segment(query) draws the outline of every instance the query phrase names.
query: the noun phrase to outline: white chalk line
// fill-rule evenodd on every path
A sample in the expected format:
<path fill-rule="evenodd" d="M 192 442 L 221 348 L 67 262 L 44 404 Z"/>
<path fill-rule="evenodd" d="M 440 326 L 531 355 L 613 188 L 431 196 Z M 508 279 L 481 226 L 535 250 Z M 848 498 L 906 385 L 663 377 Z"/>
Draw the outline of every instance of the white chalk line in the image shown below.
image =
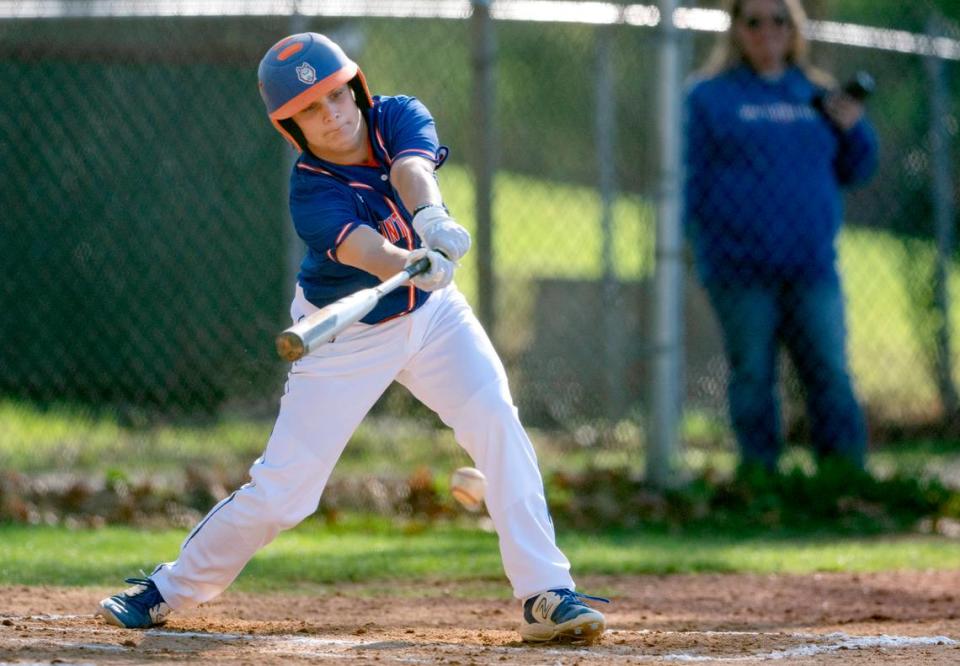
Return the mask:
<path fill-rule="evenodd" d="M 776 636 L 809 641 L 827 641 L 820 643 L 812 643 L 787 649 L 736 656 L 714 656 L 683 652 L 660 655 L 659 659 L 670 661 L 755 661 L 780 660 L 815 656 L 842 650 L 856 650 L 876 648 L 898 649 L 933 646 L 959 646 L 958 641 L 945 636 L 897 636 L 884 634 L 873 636 L 853 636 L 840 632 L 825 634 L 802 633 L 702 632 L 671 632 L 688 634 L 697 633 L 708 635 L 748 635 L 760 637 L 772 637 Z"/>
<path fill-rule="evenodd" d="M 893 636 L 884 634 L 877 636 L 850 636 L 841 632 L 823 635 L 824 639 L 829 639 L 833 642 L 820 646 L 811 645 L 776 651 L 758 655 L 758 659 L 768 659 L 772 660 L 812 656 L 822 653 L 848 649 L 890 648 L 894 649 L 933 646 L 956 646 L 960 643 L 946 636 Z"/>
<path fill-rule="evenodd" d="M 705 631 L 615 630 L 617 635 L 708 636 L 743 636 L 788 639 L 813 642 L 791 648 L 743 655 L 714 656 L 691 652 L 673 652 L 665 654 L 640 654 L 631 646 L 601 644 L 592 646 L 555 648 L 551 647 L 475 646 L 491 652 L 515 653 L 520 650 L 535 649 L 541 654 L 597 656 L 607 654 L 673 662 L 742 661 L 775 661 L 797 658 L 807 658 L 835 651 L 878 648 L 891 649 L 937 646 L 959 646 L 960 642 L 946 636 L 897 636 L 893 635 L 855 636 L 840 632 L 824 634 L 791 632 Z M 428 649 L 443 652 L 462 652 L 464 644 L 414 642 L 401 640 L 374 640 L 336 639 L 291 635 L 267 635 L 212 632 L 195 632 L 148 629 L 142 635 L 222 642 L 226 645 L 239 641 L 249 642 L 259 649 L 278 655 L 331 658 L 355 657 L 358 650 L 383 650 Z M 16 637 L 2 637 L 6 640 L 22 644 L 54 644 L 59 647 L 116 652 L 137 650 L 136 646 Z M 92 615 L 49 615 L 23 616 L 0 615 L 0 620 L 52 622 L 68 619 L 93 619 Z M 113 634 L 117 630 L 111 627 L 83 627 L 83 632 L 91 634 Z M 76 627 L 52 627 L 62 633 L 76 631 Z M 399 661 L 421 661 L 416 659 L 394 655 Z"/>
<path fill-rule="evenodd" d="M 53 662 L 24 662 L 20 661 L 16 662 L 12 662 L 0 661 L 0 666 L 51 666 Z M 72 662 L 56 661 L 57 666 L 98 666 L 92 662 Z"/>
<path fill-rule="evenodd" d="M 24 616 L 0 614 L 0 621 L 6 620 L 17 621 L 26 621 L 30 620 L 39 621 L 54 621 L 70 619 L 92 618 L 94 614 L 78 614 L 70 615 L 48 614 L 30 615 Z"/>

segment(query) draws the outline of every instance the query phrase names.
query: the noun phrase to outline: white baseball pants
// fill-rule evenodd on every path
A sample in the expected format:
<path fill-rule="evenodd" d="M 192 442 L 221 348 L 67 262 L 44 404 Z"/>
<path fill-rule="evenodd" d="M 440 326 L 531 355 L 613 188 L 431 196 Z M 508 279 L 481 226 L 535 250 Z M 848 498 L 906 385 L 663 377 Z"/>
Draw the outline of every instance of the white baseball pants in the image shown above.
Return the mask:
<path fill-rule="evenodd" d="M 432 295 L 426 304 L 411 314 L 377 325 L 354 324 L 332 341 L 292 365 L 272 435 L 262 456 L 250 468 L 251 481 L 215 506 L 183 542 L 177 561 L 158 566 L 151 576 L 167 603 L 174 609 L 191 607 L 212 599 L 229 586 L 256 551 L 271 542 L 281 530 L 291 528 L 316 511 L 326 482 L 353 432 L 391 382 L 397 380 L 452 428 L 456 439 L 488 479 L 486 505 L 498 535 L 503 565 L 516 597 L 521 599 L 551 588 L 574 588 L 567 559 L 557 546 L 534 450 L 520 422 L 508 388 L 506 373 L 490 341 L 460 292 L 453 285 Z M 294 321 L 316 310 L 298 289 L 290 310 Z"/>

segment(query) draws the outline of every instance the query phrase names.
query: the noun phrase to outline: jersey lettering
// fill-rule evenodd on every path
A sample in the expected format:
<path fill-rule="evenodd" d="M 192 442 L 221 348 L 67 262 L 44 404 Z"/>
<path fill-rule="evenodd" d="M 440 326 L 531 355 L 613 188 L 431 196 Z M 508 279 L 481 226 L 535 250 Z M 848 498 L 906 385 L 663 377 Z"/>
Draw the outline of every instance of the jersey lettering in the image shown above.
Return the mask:
<path fill-rule="evenodd" d="M 391 243 L 396 244 L 400 239 L 404 237 L 404 222 L 399 217 L 398 212 L 393 212 L 389 217 L 379 222 L 380 231 Z"/>

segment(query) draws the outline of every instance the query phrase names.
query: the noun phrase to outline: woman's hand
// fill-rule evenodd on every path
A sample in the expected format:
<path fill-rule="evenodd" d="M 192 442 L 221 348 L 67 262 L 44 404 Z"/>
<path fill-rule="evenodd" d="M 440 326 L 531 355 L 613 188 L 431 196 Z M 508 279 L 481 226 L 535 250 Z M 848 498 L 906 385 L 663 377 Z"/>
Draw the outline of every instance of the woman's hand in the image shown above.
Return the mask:
<path fill-rule="evenodd" d="M 865 111 L 864 104 L 842 91 L 828 93 L 823 102 L 823 109 L 825 114 L 832 123 L 843 131 L 847 131 L 854 127 L 862 118 Z"/>

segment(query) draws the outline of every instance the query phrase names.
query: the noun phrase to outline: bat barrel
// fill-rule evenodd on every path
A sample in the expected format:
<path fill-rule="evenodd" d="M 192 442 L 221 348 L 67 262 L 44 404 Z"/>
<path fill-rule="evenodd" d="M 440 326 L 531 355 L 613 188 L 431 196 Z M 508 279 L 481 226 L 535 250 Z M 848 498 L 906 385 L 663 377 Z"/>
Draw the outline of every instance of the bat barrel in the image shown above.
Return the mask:
<path fill-rule="evenodd" d="M 283 359 L 289 362 L 293 362 L 303 357 L 306 353 L 306 347 L 302 338 L 297 334 L 288 330 L 281 333 L 276 339 L 276 347 L 278 355 Z"/>
<path fill-rule="evenodd" d="M 279 357 L 289 362 L 297 361 L 319 346 L 330 341 L 346 328 L 361 319 L 373 309 L 381 297 L 400 286 L 412 277 L 429 269 L 429 260 L 423 258 L 375 287 L 361 290 L 324 307 L 301 320 L 281 333 L 275 340 L 276 347 Z"/>
<path fill-rule="evenodd" d="M 308 354 L 315 348 L 330 341 L 350 325 L 358 321 L 373 309 L 380 296 L 374 288 L 368 288 L 345 297 L 309 315 L 284 331 L 276 339 L 277 353 L 285 360 L 293 362 Z"/>
<path fill-rule="evenodd" d="M 333 312 L 326 315 L 326 317 L 318 321 L 313 318 L 308 318 L 289 328 L 279 335 L 276 340 L 278 354 L 284 359 L 292 362 L 301 358 L 308 353 L 315 347 L 330 341 L 353 321 L 347 321 L 340 313 Z"/>

